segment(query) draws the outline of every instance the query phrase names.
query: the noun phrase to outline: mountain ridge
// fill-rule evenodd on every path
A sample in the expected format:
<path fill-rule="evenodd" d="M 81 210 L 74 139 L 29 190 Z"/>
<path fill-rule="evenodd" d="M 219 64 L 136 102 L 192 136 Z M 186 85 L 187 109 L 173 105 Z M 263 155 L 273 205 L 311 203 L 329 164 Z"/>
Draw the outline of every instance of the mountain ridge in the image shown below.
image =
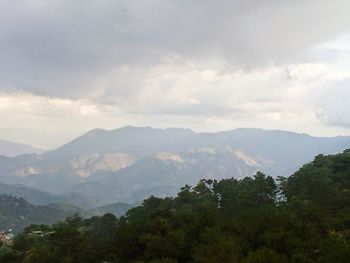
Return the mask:
<path fill-rule="evenodd" d="M 0 157 L 0 182 L 10 184 L 19 184 L 46 191 L 52 194 L 61 195 L 72 193 L 85 195 L 92 199 L 103 199 L 101 205 L 118 202 L 134 203 L 150 194 L 163 196 L 175 194 L 183 184 L 192 184 L 202 178 L 224 179 L 229 177 L 240 178 L 251 175 L 258 171 L 274 176 L 287 176 L 293 173 L 300 166 L 310 161 L 317 154 L 330 154 L 338 152 L 350 147 L 350 136 L 326 137 L 314 137 L 306 134 L 287 131 L 249 128 L 242 128 L 221 132 L 197 133 L 188 129 L 175 128 L 163 129 L 156 129 L 149 127 L 137 127 L 127 126 L 120 129 L 111 130 L 95 129 L 89 131 L 55 150 L 39 155 L 24 155 L 13 158 Z"/>
<path fill-rule="evenodd" d="M 11 141 L 0 139 L 0 156 L 13 157 L 25 154 L 42 153 L 44 152 L 44 149 L 39 147 L 27 144 L 19 143 Z"/>

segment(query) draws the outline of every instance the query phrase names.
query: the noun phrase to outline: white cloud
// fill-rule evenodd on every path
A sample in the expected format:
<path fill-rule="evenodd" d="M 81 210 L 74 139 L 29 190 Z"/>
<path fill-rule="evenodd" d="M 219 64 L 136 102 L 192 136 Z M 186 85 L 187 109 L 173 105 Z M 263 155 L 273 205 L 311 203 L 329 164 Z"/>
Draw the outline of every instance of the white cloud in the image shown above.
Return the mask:
<path fill-rule="evenodd" d="M 0 1 L 0 107 L 1 127 L 21 126 L 36 129 L 81 131 L 96 127 L 113 128 L 125 125 L 180 126 L 203 130 L 229 129 L 241 126 L 288 129 L 322 135 L 349 134 L 350 121 L 346 112 L 350 110 L 348 80 L 350 76 L 350 43 L 348 31 L 350 27 L 350 3 L 346 0 L 312 0 L 280 1 L 266 0 L 174 1 L 160 0 L 140 1 L 112 0 L 100 1 L 86 0 L 82 1 L 54 0 L 46 2 L 36 0 L 20 1 Z"/>

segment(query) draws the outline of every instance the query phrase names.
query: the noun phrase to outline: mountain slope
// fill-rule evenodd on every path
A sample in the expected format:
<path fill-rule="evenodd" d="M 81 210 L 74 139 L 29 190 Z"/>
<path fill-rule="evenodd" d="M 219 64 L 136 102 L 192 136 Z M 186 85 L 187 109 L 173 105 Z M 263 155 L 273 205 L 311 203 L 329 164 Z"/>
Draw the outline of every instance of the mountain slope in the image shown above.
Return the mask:
<path fill-rule="evenodd" d="M 272 131 L 259 129 L 238 129 L 230 131 L 211 133 L 195 133 L 189 130 L 181 129 L 161 129 L 127 127 L 109 131 L 97 129 L 89 132 L 53 151 L 40 155 L 24 155 L 13 158 L 0 157 L 0 182 L 11 184 L 21 184 L 59 195 L 69 194 L 87 197 L 86 201 L 93 200 L 98 200 L 93 206 L 118 202 L 133 203 L 152 194 L 161 196 L 174 195 L 183 184 L 192 184 L 202 178 L 222 179 L 231 177 L 240 178 L 253 175 L 257 170 L 273 176 L 287 176 L 295 172 L 298 167 L 312 160 L 313 156 L 320 153 L 325 154 L 330 154 L 342 151 L 350 146 L 350 137 L 335 137 L 331 138 L 313 137 L 308 135 L 276 130 Z"/>
<path fill-rule="evenodd" d="M 24 154 L 41 153 L 43 152 L 43 149 L 41 148 L 25 144 L 17 143 L 4 140 L 1 140 L 0 138 L 0 155 L 11 157 L 12 157 Z"/>
<path fill-rule="evenodd" d="M 191 130 L 174 128 L 164 129 L 157 129 L 146 127 L 139 128 L 128 126 L 126 127 L 109 131 L 101 129 L 96 129 L 92 130 L 61 147 L 53 151 L 47 153 L 46 155 L 52 158 L 78 156 L 84 154 L 95 154 L 116 153 L 116 152 L 129 154 L 137 158 L 141 158 L 161 150 L 166 145 L 176 143 L 194 134 Z"/>
<path fill-rule="evenodd" d="M 70 262 L 108 262 L 114 259 L 124 263 L 143 262 L 234 262 L 286 263 L 290 262 L 349 263 L 350 255 L 350 150 L 340 154 L 327 156 L 319 155 L 311 162 L 305 165 L 290 177 L 276 180 L 261 173 L 241 179 L 225 179 L 220 181 L 202 180 L 197 185 L 184 187 L 174 198 L 162 198 L 150 197 L 128 211 L 120 221 L 111 214 L 84 220 L 77 218 L 68 220 L 57 226 L 38 226 L 35 230 L 50 230 L 54 234 L 31 243 L 31 234 L 24 233 L 14 246 L 25 258 L 22 262 L 50 262 L 63 258 Z"/>
<path fill-rule="evenodd" d="M 22 198 L 34 205 L 46 205 L 55 203 L 55 204 L 59 203 L 72 205 L 78 207 L 85 209 L 91 209 L 102 205 L 101 201 L 96 198 L 91 196 L 78 193 L 67 193 L 59 195 L 50 194 L 50 193 L 26 186 L 17 184 L 16 185 L 12 185 L 0 183 L 0 195 L 5 195 L 12 196 L 18 198 Z"/>
<path fill-rule="evenodd" d="M 73 191 L 85 194 L 89 193 L 97 197 L 102 200 L 115 200 L 122 202 L 133 203 L 153 195 L 162 197 L 175 195 L 183 185 L 196 183 L 203 178 L 219 179 L 233 177 L 240 178 L 247 174 L 253 174 L 256 169 L 254 166 L 249 166 L 243 161 L 230 153 L 217 153 L 206 148 L 188 151 L 181 154 L 175 154 L 166 152 L 162 152 L 143 159 L 131 166 L 115 173 L 105 173 L 101 175 L 94 175 L 85 183 L 80 184 L 73 188 Z"/>
<path fill-rule="evenodd" d="M 274 176 L 282 175 L 286 176 L 291 174 L 303 164 L 312 160 L 315 155 L 320 154 L 330 154 L 342 151 L 350 146 L 350 136 L 326 137 L 315 137 L 304 134 L 278 130 L 246 129 L 242 128 L 236 130 L 214 133 L 201 133 L 186 139 L 180 143 L 173 146 L 172 151 L 183 151 L 190 148 L 199 148 L 208 147 L 213 149 L 218 152 L 226 151 L 230 151 L 235 154 L 241 155 L 243 160 L 246 155 L 257 164 L 259 169 Z"/>
<path fill-rule="evenodd" d="M 12 185 L 0 183 L 0 195 L 6 195 L 24 199 L 32 204 L 37 205 L 43 205 L 51 203 L 57 201 L 55 196 L 50 194 L 50 193 L 42 191 L 28 187 L 21 185 Z"/>
<path fill-rule="evenodd" d="M 63 209 L 61 207 L 53 205 L 41 206 L 36 206 L 29 203 L 23 198 L 18 198 L 4 195 L 0 195 L 0 230 L 12 229 L 16 232 L 23 230 L 23 228 L 31 224 L 51 224 L 63 219 L 68 216 L 81 212 L 81 210 L 77 208 Z"/>

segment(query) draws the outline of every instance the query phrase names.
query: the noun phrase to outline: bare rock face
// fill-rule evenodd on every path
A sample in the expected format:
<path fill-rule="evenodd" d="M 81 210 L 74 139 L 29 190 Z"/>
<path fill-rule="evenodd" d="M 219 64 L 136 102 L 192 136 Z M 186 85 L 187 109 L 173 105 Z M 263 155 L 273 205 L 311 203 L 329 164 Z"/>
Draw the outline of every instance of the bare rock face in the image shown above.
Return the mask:
<path fill-rule="evenodd" d="M 181 157 L 180 155 L 168 152 L 158 152 L 156 155 L 156 159 L 160 160 L 164 160 L 165 162 L 165 160 L 177 162 L 181 163 L 182 161 Z"/>
<path fill-rule="evenodd" d="M 247 166 L 260 167 L 260 165 L 250 156 L 244 152 L 240 150 L 236 150 L 234 153 L 235 156 L 239 159 L 243 161 Z"/>
<path fill-rule="evenodd" d="M 98 171 L 103 171 L 116 172 L 133 164 L 134 158 L 128 154 L 118 153 L 112 153 L 110 154 L 106 154 L 102 155 L 98 154 L 90 155 L 83 155 L 76 158 L 70 160 L 69 162 L 72 167 L 77 175 L 83 177 L 88 177 L 92 174 Z"/>

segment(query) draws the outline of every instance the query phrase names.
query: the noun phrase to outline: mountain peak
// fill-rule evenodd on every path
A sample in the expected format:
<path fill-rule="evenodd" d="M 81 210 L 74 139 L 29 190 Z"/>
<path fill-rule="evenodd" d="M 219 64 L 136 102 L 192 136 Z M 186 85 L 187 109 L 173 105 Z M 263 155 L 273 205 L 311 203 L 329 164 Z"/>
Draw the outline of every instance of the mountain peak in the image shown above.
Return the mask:
<path fill-rule="evenodd" d="M 96 128 L 91 130 L 90 130 L 83 135 L 84 136 L 91 137 L 102 134 L 108 132 L 107 130 L 98 128 Z"/>
<path fill-rule="evenodd" d="M 83 154 L 91 154 L 95 153 L 99 154 L 116 153 L 123 153 L 130 154 L 138 158 L 144 157 L 151 154 L 159 151 L 163 151 L 166 146 L 180 141 L 195 134 L 194 132 L 188 129 L 172 128 L 162 129 L 147 127 L 142 127 L 126 126 L 121 128 L 112 130 L 97 129 L 93 129 L 72 141 L 49 153 L 50 157 L 74 157 Z"/>

